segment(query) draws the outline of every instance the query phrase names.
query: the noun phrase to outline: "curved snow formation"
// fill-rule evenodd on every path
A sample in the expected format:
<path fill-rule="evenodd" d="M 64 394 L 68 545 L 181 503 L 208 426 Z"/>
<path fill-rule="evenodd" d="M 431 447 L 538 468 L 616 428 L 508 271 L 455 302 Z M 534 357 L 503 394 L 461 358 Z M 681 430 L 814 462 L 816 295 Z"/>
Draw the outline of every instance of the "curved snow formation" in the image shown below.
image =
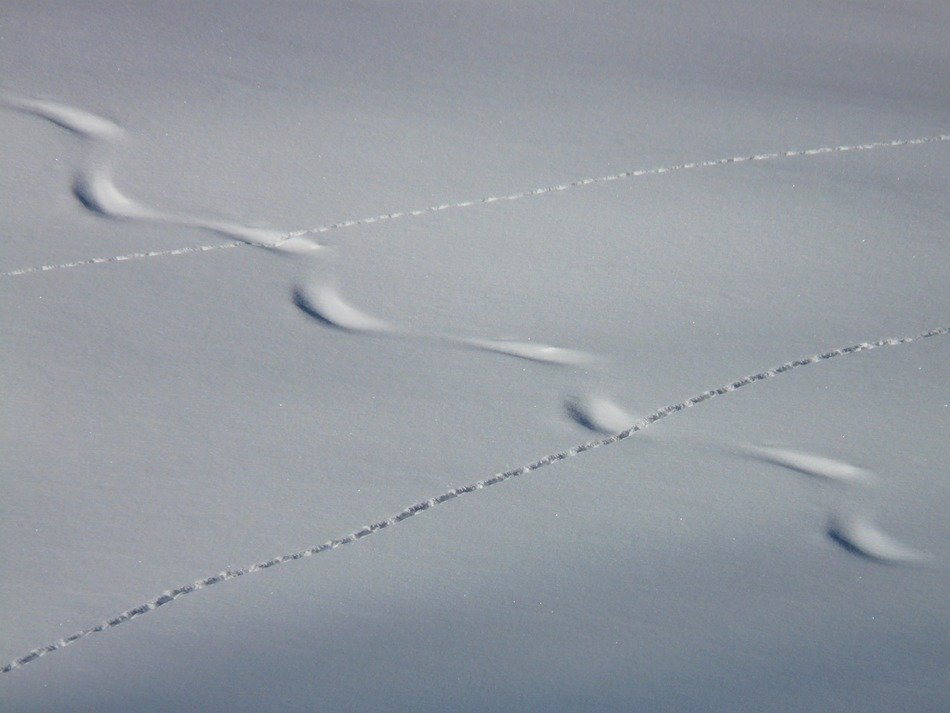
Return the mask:
<path fill-rule="evenodd" d="M 49 271 L 159 257 L 169 257 L 227 249 L 249 244 L 298 252 L 305 252 L 318 248 L 304 236 L 316 235 L 347 228 L 410 217 L 418 217 L 450 210 L 481 206 L 501 201 L 514 201 L 624 179 L 656 175 L 694 169 L 726 166 L 735 164 L 867 151 L 897 147 L 913 146 L 950 140 L 950 134 L 940 134 L 932 136 L 793 150 L 729 157 L 630 171 L 593 178 L 578 179 L 555 186 L 537 188 L 507 195 L 498 195 L 393 212 L 357 219 L 352 219 L 317 227 L 284 233 L 272 242 L 255 242 L 239 237 L 240 242 L 185 247 L 167 250 L 148 251 L 114 256 L 90 258 L 76 261 L 15 269 L 0 273 L 3 278 Z M 98 134 L 76 130 L 84 123 L 75 120 L 76 116 L 99 118 L 55 103 L 8 99 L 1 103 L 42 117 L 81 135 L 99 138 Z M 225 231 L 207 228 L 229 234 Z"/>
<path fill-rule="evenodd" d="M 529 341 L 497 340 L 478 338 L 455 338 L 449 337 L 445 339 L 478 350 L 491 352 L 510 356 L 531 361 L 558 365 L 579 367 L 592 363 L 595 359 L 590 355 L 580 351 L 562 348 Z"/>
<path fill-rule="evenodd" d="M 592 431 L 607 434 L 619 432 L 627 428 L 636 421 L 634 417 L 606 397 L 598 395 L 585 395 L 587 396 L 569 398 L 565 405 L 566 411 L 572 420 Z"/>
<path fill-rule="evenodd" d="M 790 371 L 826 360 L 880 348 L 901 345 L 950 333 L 950 327 L 940 327 L 915 336 L 883 339 L 840 348 L 788 362 L 701 393 L 680 402 L 661 408 L 638 420 L 627 429 L 600 439 L 580 444 L 565 450 L 547 455 L 533 462 L 448 491 L 410 506 L 390 517 L 365 526 L 349 534 L 301 551 L 281 555 L 238 569 L 230 569 L 162 593 L 157 597 L 99 624 L 35 649 L 0 668 L 0 673 L 8 673 L 87 637 L 122 624 L 201 589 L 288 562 L 314 556 L 355 542 L 458 497 L 479 491 L 591 450 L 624 440 L 673 414 L 755 383 L 771 379 Z M 828 533 L 845 546 L 866 557 L 882 561 L 905 561 L 914 553 L 890 539 L 860 521 L 833 523 Z"/>
<path fill-rule="evenodd" d="M 72 188 L 74 195 L 85 208 L 103 217 L 165 224 L 214 232 L 249 245 L 294 253 L 304 253 L 316 251 L 320 246 L 311 240 L 280 231 L 251 227 L 229 221 L 162 211 L 143 205 L 122 193 L 115 184 L 112 175 L 111 161 L 101 159 L 96 161 L 91 160 L 77 171 Z M 54 102 L 13 97 L 3 97 L 0 104 L 44 119 L 75 134 L 99 149 L 98 155 L 110 156 L 118 142 L 126 137 L 125 131 L 114 122 L 86 111 Z M 192 249 L 185 252 L 206 252 L 210 248 L 199 250 Z M 114 258 L 98 262 L 117 262 L 122 260 Z M 81 261 L 77 264 L 95 264 L 96 261 Z M 149 256 L 151 254 L 137 254 L 128 258 Z M 23 270 L 5 274 L 23 274 Z"/>
<path fill-rule="evenodd" d="M 559 365 L 581 366 L 593 362 L 593 357 L 583 352 L 527 341 L 496 340 L 480 338 L 457 337 L 451 335 L 418 333 L 405 328 L 399 328 L 385 321 L 364 313 L 344 300 L 331 285 L 299 285 L 292 291 L 292 300 L 298 308 L 324 325 L 354 333 L 399 336 L 407 338 L 426 339 L 483 351 L 491 352 L 537 362 Z"/>
<path fill-rule="evenodd" d="M 110 120 L 80 109 L 50 101 L 30 99 L 4 95 L 0 101 L 0 105 L 42 118 L 85 139 L 113 142 L 125 137 L 125 132 L 121 127 Z"/>
<path fill-rule="evenodd" d="M 883 532 L 872 522 L 856 516 L 834 516 L 829 524 L 828 533 L 831 538 L 851 553 L 882 563 L 893 564 L 918 564 L 930 559 L 930 554 L 905 545 Z"/>
<path fill-rule="evenodd" d="M 293 289 L 293 303 L 308 315 L 329 326 L 349 332 L 376 334 L 391 334 L 396 332 L 395 326 L 362 312 L 345 301 L 334 288 L 328 285 L 315 285 L 313 286 L 299 286 Z"/>
<path fill-rule="evenodd" d="M 807 475 L 828 480 L 851 484 L 868 484 L 874 481 L 874 476 L 870 471 L 855 465 L 818 455 L 790 449 L 770 447 L 747 446 L 743 449 L 746 454 L 759 460 L 786 468 Z"/>

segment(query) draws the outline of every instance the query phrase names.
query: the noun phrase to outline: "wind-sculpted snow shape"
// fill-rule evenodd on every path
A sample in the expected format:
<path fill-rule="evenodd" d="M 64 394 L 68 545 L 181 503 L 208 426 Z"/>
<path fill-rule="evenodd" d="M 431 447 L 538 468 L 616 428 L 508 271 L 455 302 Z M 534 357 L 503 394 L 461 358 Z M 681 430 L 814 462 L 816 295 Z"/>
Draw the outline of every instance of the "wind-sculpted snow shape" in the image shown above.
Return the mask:
<path fill-rule="evenodd" d="M 850 484 L 869 484 L 875 481 L 871 472 L 863 468 L 847 463 L 822 456 L 785 448 L 753 446 L 747 446 L 741 449 L 747 455 L 758 460 L 780 466 L 803 474 L 822 479 Z"/>
<path fill-rule="evenodd" d="M 466 348 L 491 352 L 537 362 L 569 366 L 581 366 L 595 362 L 591 355 L 579 351 L 550 346 L 534 342 L 461 337 L 443 334 L 415 332 L 407 328 L 399 328 L 387 322 L 366 314 L 346 302 L 332 286 L 322 284 L 314 285 L 299 285 L 292 291 L 292 299 L 295 305 L 308 315 L 325 325 L 350 332 L 429 340 Z"/>
<path fill-rule="evenodd" d="M 275 230 L 251 227 L 228 221 L 161 211 L 147 207 L 127 197 L 115 186 L 109 165 L 95 165 L 78 172 L 73 182 L 73 193 L 85 208 L 106 218 L 140 221 L 200 229 L 236 239 L 242 243 L 290 253 L 312 253 L 321 247 L 315 243 L 301 238 L 284 239 L 284 234 Z"/>
<path fill-rule="evenodd" d="M 591 431 L 606 434 L 619 432 L 627 428 L 637 420 L 606 397 L 599 395 L 587 395 L 582 397 L 572 397 L 567 400 L 565 406 L 567 412 L 571 419 Z"/>
<path fill-rule="evenodd" d="M 345 301 L 334 288 L 328 285 L 313 285 L 311 286 L 298 286 L 293 291 L 293 302 L 300 309 L 323 324 L 349 332 L 376 334 L 395 334 L 396 328 L 384 321 L 363 313 Z"/>
<path fill-rule="evenodd" d="M 93 146 L 93 154 L 87 163 L 78 169 L 73 182 L 73 194 L 85 208 L 106 218 L 138 221 L 205 230 L 234 239 L 240 242 L 217 247 L 235 247 L 240 243 L 291 253 L 310 253 L 321 247 L 310 239 L 274 230 L 250 227 L 229 221 L 158 210 L 144 205 L 123 194 L 115 184 L 112 175 L 112 155 L 119 142 L 125 139 L 126 132 L 112 121 L 85 111 L 54 102 L 3 96 L 0 104 L 44 119 L 75 134 Z M 184 254 L 188 252 L 204 252 L 216 248 L 206 247 L 181 251 L 158 251 L 106 259 L 79 261 L 76 265 L 119 261 L 163 254 Z M 53 269 L 48 266 L 29 272 Z M 23 274 L 22 270 L 4 274 Z"/>
<path fill-rule="evenodd" d="M 8 673 L 89 636 L 117 626 L 170 603 L 183 596 L 208 587 L 291 561 L 308 558 L 363 539 L 458 497 L 482 490 L 591 450 L 622 441 L 673 414 L 755 383 L 768 380 L 793 370 L 827 360 L 881 348 L 902 345 L 950 333 L 950 328 L 940 327 L 916 336 L 884 339 L 873 342 L 864 342 L 791 361 L 704 392 L 657 410 L 622 431 L 545 456 L 533 462 L 451 490 L 408 507 L 392 516 L 361 528 L 349 534 L 307 549 L 274 557 L 240 569 L 231 569 L 164 592 L 154 599 L 119 614 L 99 624 L 35 649 L 3 666 L 0 673 Z M 843 545 L 866 557 L 885 562 L 912 561 L 921 554 L 904 547 L 861 521 L 833 522 L 828 533 Z"/>
<path fill-rule="evenodd" d="M 839 516 L 832 517 L 828 527 L 828 534 L 831 539 L 853 554 L 875 561 L 888 564 L 918 564 L 926 562 L 931 559 L 929 554 L 903 544 L 885 533 L 869 520 L 856 516 Z"/>
<path fill-rule="evenodd" d="M 183 247 L 167 250 L 148 251 L 105 257 L 94 257 L 76 261 L 15 269 L 0 273 L 0 277 L 13 277 L 42 272 L 160 257 L 170 257 L 229 249 L 247 245 L 303 252 L 314 249 L 317 245 L 306 238 L 333 231 L 411 217 L 420 217 L 451 210 L 471 208 L 501 202 L 509 202 L 622 180 L 703 168 L 720 167 L 745 163 L 869 151 L 887 148 L 914 146 L 950 140 L 950 134 L 805 149 L 798 149 L 729 157 L 635 170 L 592 178 L 578 179 L 553 186 L 541 187 L 516 193 L 439 204 L 423 208 L 409 209 L 357 219 L 351 219 L 312 228 L 283 233 L 269 242 L 263 234 L 256 234 L 248 241 L 247 236 L 229 232 L 235 228 L 234 224 L 199 225 L 189 222 L 169 221 L 177 224 L 203 228 L 238 238 L 237 242 Z M 7 98 L 2 104 L 37 115 L 88 138 L 104 138 L 95 120 L 105 121 L 84 112 L 50 102 L 27 101 Z"/>
<path fill-rule="evenodd" d="M 556 347 L 534 342 L 498 339 L 443 337 L 445 341 L 480 350 L 532 361 L 564 366 L 581 367 L 594 363 L 595 358 L 591 355 L 581 351 Z"/>
<path fill-rule="evenodd" d="M 107 142 L 114 142 L 125 138 L 125 132 L 120 126 L 108 119 L 77 108 L 49 101 L 28 99 L 14 96 L 3 96 L 0 100 L 0 106 L 10 108 L 42 118 L 85 139 Z"/>

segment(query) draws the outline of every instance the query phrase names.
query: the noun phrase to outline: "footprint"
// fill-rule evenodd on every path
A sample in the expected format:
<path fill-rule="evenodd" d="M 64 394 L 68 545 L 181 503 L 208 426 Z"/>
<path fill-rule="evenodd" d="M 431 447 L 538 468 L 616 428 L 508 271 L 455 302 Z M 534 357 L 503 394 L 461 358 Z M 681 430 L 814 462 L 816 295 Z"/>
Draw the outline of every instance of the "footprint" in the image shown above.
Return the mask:
<path fill-rule="evenodd" d="M 830 521 L 827 532 L 830 538 L 849 552 L 881 563 L 894 564 L 913 564 L 925 562 L 932 558 L 928 553 L 906 546 L 883 532 L 876 526 L 867 520 L 852 516 L 847 517 L 835 516 Z"/>
<path fill-rule="evenodd" d="M 607 435 L 618 433 L 627 429 L 634 424 L 636 419 L 606 397 L 593 395 L 589 395 L 582 397 L 572 397 L 567 400 L 565 407 L 570 418 L 579 424 L 593 431 Z"/>
<path fill-rule="evenodd" d="M 807 475 L 827 480 L 851 484 L 869 484 L 874 482 L 874 476 L 870 471 L 847 463 L 821 456 L 790 449 L 758 446 L 744 446 L 741 451 L 749 456 L 758 460 L 780 466 Z"/>

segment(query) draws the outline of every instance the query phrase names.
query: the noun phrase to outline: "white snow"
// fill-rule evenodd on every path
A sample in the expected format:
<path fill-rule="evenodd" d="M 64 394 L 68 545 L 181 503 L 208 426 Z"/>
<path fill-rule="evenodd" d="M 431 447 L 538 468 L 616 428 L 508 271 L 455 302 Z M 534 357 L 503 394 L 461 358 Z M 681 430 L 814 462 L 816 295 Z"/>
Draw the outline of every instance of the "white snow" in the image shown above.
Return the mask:
<path fill-rule="evenodd" d="M 793 449 L 759 446 L 749 446 L 744 449 L 751 457 L 809 475 L 834 481 L 856 484 L 865 484 L 873 482 L 875 476 L 863 468 L 820 455 L 802 452 Z"/>
<path fill-rule="evenodd" d="M 59 4 L 4 2 L 1 27 L 0 303 L 2 307 L 0 586 L 3 662 L 20 662 L 0 676 L 0 706 L 6 711 L 331 710 L 933 710 L 944 703 L 948 575 L 948 216 L 950 17 L 944 3 L 749 2 L 513 3 L 113 3 L 85 0 Z"/>
<path fill-rule="evenodd" d="M 924 562 L 930 559 L 926 553 L 916 550 L 901 543 L 882 531 L 870 521 L 854 516 L 837 516 L 832 519 L 829 529 L 831 535 L 848 549 L 873 560 L 896 564 Z"/>
<path fill-rule="evenodd" d="M 596 432 L 607 434 L 618 433 L 630 427 L 635 423 L 636 419 L 607 397 L 601 394 L 590 394 L 580 397 L 570 397 L 566 403 L 566 409 L 571 418 L 583 426 Z"/>

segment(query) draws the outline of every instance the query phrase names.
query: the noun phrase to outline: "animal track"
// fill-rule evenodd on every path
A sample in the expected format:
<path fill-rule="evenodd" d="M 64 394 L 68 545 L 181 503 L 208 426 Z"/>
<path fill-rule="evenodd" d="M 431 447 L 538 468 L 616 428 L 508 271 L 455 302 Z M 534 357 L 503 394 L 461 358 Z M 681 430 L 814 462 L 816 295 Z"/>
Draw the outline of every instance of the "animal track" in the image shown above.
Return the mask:
<path fill-rule="evenodd" d="M 220 234 L 246 244 L 288 252 L 312 252 L 320 247 L 314 242 L 278 231 L 250 227 L 227 221 L 162 211 L 145 206 L 123 194 L 113 182 L 110 158 L 118 142 L 125 137 L 125 132 L 113 122 L 85 111 L 53 102 L 4 97 L 1 105 L 42 118 L 77 135 L 93 145 L 98 158 L 77 171 L 72 189 L 77 200 L 90 211 L 107 218 L 131 220 L 200 229 Z M 197 248 L 139 253 L 111 258 L 85 260 L 61 265 L 13 271 L 3 274 L 9 276 L 107 262 L 118 262 L 139 258 L 207 251 L 215 248 L 204 246 Z M 220 247 L 237 247 L 231 244 Z"/>
<path fill-rule="evenodd" d="M 767 370 L 734 381 L 657 410 L 620 432 L 549 455 L 533 462 L 448 491 L 440 495 L 415 504 L 388 518 L 363 527 L 350 534 L 298 552 L 282 555 L 237 570 L 227 570 L 166 592 L 142 605 L 126 611 L 96 626 L 82 630 L 50 644 L 37 648 L 5 665 L 0 673 L 7 673 L 93 634 L 112 628 L 158 608 L 195 591 L 284 563 L 309 557 L 352 543 L 456 498 L 492 486 L 593 449 L 619 442 L 675 413 L 757 382 L 767 380 L 792 370 L 838 357 L 885 347 L 901 345 L 949 333 L 950 328 L 940 327 L 913 337 L 893 338 L 861 343 L 788 362 Z M 884 561 L 915 561 L 921 554 L 904 547 L 861 521 L 833 521 L 828 533 L 842 544 L 865 556 Z"/>
<path fill-rule="evenodd" d="M 0 277 L 13 277 L 42 272 L 160 257 L 171 257 L 240 247 L 244 244 L 293 252 L 307 252 L 319 248 L 305 236 L 322 234 L 342 229 L 411 217 L 418 217 L 446 211 L 473 207 L 504 201 L 508 202 L 631 178 L 643 177 L 699 168 L 706 168 L 751 162 L 866 151 L 895 147 L 919 145 L 950 140 L 950 134 L 940 134 L 935 136 L 755 154 L 676 164 L 669 166 L 634 170 L 598 177 L 580 179 L 557 185 L 508 194 L 405 210 L 283 233 L 250 228 L 227 222 L 153 212 L 150 217 L 127 215 L 122 216 L 208 230 L 233 238 L 240 242 L 185 247 L 168 250 L 156 250 L 15 269 L 0 273 Z M 52 102 L 5 97 L 0 104 L 41 117 L 87 139 L 103 142 L 113 142 L 123 134 L 121 128 L 105 119 L 83 111 Z M 109 207 L 110 201 L 97 201 L 95 196 L 118 196 L 134 205 L 116 189 L 105 171 L 105 179 L 78 181 L 85 189 L 75 191 L 78 198 L 88 206 Z M 113 214 L 103 209 L 102 214 L 120 218 L 121 210 Z M 116 205 L 121 208 L 123 201 L 118 199 Z"/>
<path fill-rule="evenodd" d="M 229 243 L 134 253 L 19 269 L 1 273 L 6 277 L 91 265 L 219 250 L 249 245 L 293 253 L 309 253 L 321 247 L 307 237 L 356 226 L 562 192 L 579 187 L 697 168 L 923 144 L 950 139 L 947 135 L 733 157 L 624 172 L 511 194 L 402 211 L 287 233 L 250 227 L 232 222 L 155 210 L 124 195 L 114 183 L 108 156 L 125 136 L 123 129 L 110 120 L 57 103 L 6 97 L 1 101 L 7 107 L 42 118 L 73 133 L 91 145 L 99 159 L 78 170 L 72 192 L 85 208 L 107 218 L 133 220 L 207 230 L 235 239 Z M 948 333 L 945 327 L 916 336 L 859 344 L 790 362 L 698 395 L 635 420 L 606 398 L 589 396 L 568 401 L 567 408 L 572 418 L 583 426 L 608 435 L 426 500 L 348 535 L 299 552 L 279 556 L 241 569 L 227 570 L 173 590 L 97 625 L 36 649 L 1 668 L 4 674 L 86 637 L 131 620 L 197 590 L 287 562 L 312 556 L 356 541 L 438 505 L 590 450 L 623 440 L 671 414 L 748 385 L 812 363 L 876 348 L 897 345 Z M 357 333 L 420 338 L 542 362 L 578 366 L 590 363 L 593 358 L 581 352 L 528 342 L 414 333 L 363 313 L 348 304 L 330 287 L 295 288 L 292 301 L 304 312 L 327 325 Z M 896 563 L 920 562 L 928 556 L 894 540 L 868 522 L 857 518 L 836 518 L 829 524 L 828 535 L 851 552 L 877 561 Z M 749 448 L 749 454 L 764 461 L 826 479 L 853 482 L 866 482 L 867 472 L 844 463 L 785 449 Z"/>

